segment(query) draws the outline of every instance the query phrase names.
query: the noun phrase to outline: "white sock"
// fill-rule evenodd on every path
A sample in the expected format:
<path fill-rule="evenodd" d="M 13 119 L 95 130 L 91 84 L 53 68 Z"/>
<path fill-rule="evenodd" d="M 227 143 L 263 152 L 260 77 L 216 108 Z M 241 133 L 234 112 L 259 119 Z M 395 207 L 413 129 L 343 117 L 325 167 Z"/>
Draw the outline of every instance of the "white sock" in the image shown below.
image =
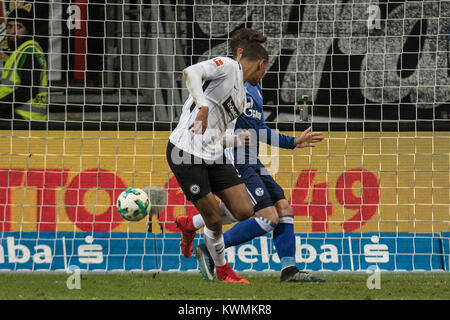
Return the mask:
<path fill-rule="evenodd" d="M 204 238 L 205 244 L 216 266 L 223 266 L 226 264 L 225 253 L 225 246 L 222 231 L 213 231 L 209 229 L 205 226 L 204 229 Z"/>
<path fill-rule="evenodd" d="M 193 216 L 193 225 L 195 228 L 197 230 L 205 226 L 204 220 L 203 219 L 201 215 L 202 214 L 197 214 Z"/>
<path fill-rule="evenodd" d="M 222 222 L 224 224 L 231 224 L 237 222 L 237 220 L 228 209 L 222 201 L 219 205 L 219 206 L 221 210 Z M 205 226 L 205 224 L 201 214 L 198 214 L 193 216 L 193 224 L 194 226 L 197 230 Z"/>

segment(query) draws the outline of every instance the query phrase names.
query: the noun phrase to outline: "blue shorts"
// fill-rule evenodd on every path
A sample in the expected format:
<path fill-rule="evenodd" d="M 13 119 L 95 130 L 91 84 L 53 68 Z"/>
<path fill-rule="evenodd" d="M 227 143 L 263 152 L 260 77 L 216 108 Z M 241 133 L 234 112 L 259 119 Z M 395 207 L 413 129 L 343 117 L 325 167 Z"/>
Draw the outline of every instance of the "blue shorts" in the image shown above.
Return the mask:
<path fill-rule="evenodd" d="M 243 179 L 254 207 L 254 211 L 256 212 L 267 207 L 272 206 L 281 199 L 285 199 L 284 191 L 273 178 L 273 177 L 268 174 L 263 174 L 266 169 L 262 163 L 258 162 L 257 164 L 248 165 L 250 164 L 236 166 L 236 168 Z"/>

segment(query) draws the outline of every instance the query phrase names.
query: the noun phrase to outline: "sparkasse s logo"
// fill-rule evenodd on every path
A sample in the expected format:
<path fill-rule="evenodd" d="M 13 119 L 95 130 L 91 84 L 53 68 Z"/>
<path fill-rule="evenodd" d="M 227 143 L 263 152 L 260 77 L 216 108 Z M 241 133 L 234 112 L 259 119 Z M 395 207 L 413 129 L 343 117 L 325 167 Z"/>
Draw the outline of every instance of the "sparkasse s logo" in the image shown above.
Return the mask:
<path fill-rule="evenodd" d="M 364 247 L 364 254 L 366 262 L 371 263 L 384 263 L 389 262 L 389 249 L 387 245 L 385 244 L 379 244 L 379 237 L 375 235 L 371 237 L 371 242 L 372 240 L 373 244 L 366 244 Z"/>
<path fill-rule="evenodd" d="M 0 266 L 3 264 L 25 264 L 31 261 L 35 264 L 52 264 L 55 257 L 55 248 L 60 245 L 63 247 L 64 263 L 67 266 L 69 258 L 77 258 L 78 262 L 82 264 L 98 264 L 102 263 L 104 259 L 103 250 L 103 246 L 99 244 L 93 244 L 94 239 L 91 235 L 84 238 L 84 243 L 74 247 L 74 250 L 70 257 L 67 256 L 65 248 L 72 247 L 72 243 L 68 244 L 62 239 L 57 239 L 53 241 L 54 245 L 44 244 L 40 244 L 32 245 L 31 243 L 37 243 L 36 239 L 17 240 L 12 236 L 7 236 L 5 245 L 4 241 L 0 245 Z M 60 244 L 56 244 L 57 240 L 61 242 Z"/>

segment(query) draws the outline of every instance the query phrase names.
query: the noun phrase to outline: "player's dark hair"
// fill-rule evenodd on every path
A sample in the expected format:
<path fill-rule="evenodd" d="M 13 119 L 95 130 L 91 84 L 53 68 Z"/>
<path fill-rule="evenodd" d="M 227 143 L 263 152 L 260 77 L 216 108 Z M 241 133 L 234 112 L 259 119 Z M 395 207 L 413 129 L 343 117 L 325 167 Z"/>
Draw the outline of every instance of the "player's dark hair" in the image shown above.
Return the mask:
<path fill-rule="evenodd" d="M 243 51 L 241 59 L 246 59 L 252 61 L 262 59 L 266 62 L 268 62 L 269 58 L 267 50 L 258 43 L 253 41 L 251 41 L 246 43 L 243 47 Z"/>
<path fill-rule="evenodd" d="M 230 48 L 234 57 L 236 57 L 238 48 L 242 48 L 249 42 L 255 42 L 260 45 L 265 43 L 267 39 L 262 33 L 253 29 L 245 28 L 241 28 L 234 32 L 230 42 Z"/>

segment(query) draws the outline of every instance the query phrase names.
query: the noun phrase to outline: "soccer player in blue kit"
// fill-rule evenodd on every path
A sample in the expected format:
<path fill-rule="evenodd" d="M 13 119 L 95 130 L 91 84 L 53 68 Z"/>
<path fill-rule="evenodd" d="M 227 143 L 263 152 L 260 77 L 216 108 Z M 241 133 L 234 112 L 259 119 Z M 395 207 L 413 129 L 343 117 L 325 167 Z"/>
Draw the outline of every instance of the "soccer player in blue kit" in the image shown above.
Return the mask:
<path fill-rule="evenodd" d="M 314 143 L 322 141 L 324 136 L 320 133 L 312 132 L 310 127 L 297 137 L 291 137 L 270 129 L 264 122 L 262 89 L 260 84 L 254 85 L 245 83 L 247 94 L 247 105 L 242 114 L 236 119 L 234 132 L 238 134 L 235 141 L 246 138 L 247 144 L 241 141 L 241 145 L 236 144 L 224 149 L 225 155 L 232 160 L 236 169 L 244 180 L 254 207 L 255 216 L 249 219 L 237 223 L 223 235 L 225 247 L 238 245 L 265 234 L 273 231 L 273 241 L 281 263 L 281 282 L 318 282 L 324 280 L 309 273 L 298 269 L 295 262 L 295 254 L 294 217 L 292 208 L 285 197 L 283 190 L 268 172 L 266 168 L 258 158 L 259 150 L 259 141 L 281 148 L 290 149 L 309 147 L 314 147 Z M 176 224 L 182 232 L 181 249 L 184 255 L 188 258 L 192 253 L 193 241 L 196 231 L 205 225 L 200 215 L 193 216 L 181 215 L 176 218 Z M 255 41 L 264 46 L 267 37 L 252 29 L 242 28 L 235 32 L 231 41 L 231 47 L 234 58 L 242 53 L 243 44 L 247 41 Z M 200 272 L 206 280 L 212 281 L 214 277 L 214 264 L 203 243 L 194 249 L 194 256 L 198 260 Z M 232 223 L 236 221 L 222 202 L 220 206 L 222 211 L 223 223 Z"/>

